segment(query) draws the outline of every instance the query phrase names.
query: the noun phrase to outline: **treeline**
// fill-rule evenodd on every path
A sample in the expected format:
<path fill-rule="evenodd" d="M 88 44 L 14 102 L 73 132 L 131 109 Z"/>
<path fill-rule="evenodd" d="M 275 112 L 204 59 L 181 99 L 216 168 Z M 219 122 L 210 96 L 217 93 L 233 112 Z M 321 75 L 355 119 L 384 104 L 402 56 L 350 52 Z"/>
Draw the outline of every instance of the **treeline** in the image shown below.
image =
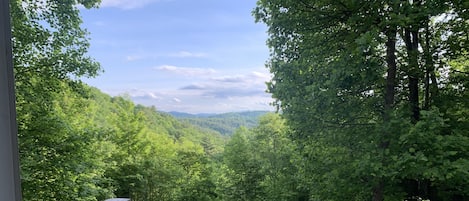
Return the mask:
<path fill-rule="evenodd" d="M 18 120 L 20 124 L 19 134 L 21 165 L 21 174 L 24 200 L 102 200 L 113 197 L 129 197 L 135 200 L 210 200 L 216 184 L 212 181 L 213 165 L 221 153 L 225 139 L 217 132 L 208 133 L 200 131 L 191 125 L 182 123 L 167 115 L 157 112 L 154 108 L 137 105 L 122 97 L 111 97 L 85 85 L 76 85 L 72 88 L 65 82 L 55 88 L 54 96 L 48 98 L 48 102 L 36 107 L 36 101 L 19 105 Z"/>
<path fill-rule="evenodd" d="M 57 81 L 54 91 L 49 91 L 46 96 L 42 96 L 43 105 L 36 107 L 38 99 L 18 105 L 18 118 L 20 139 L 21 173 L 23 200 L 71 200 L 100 201 L 113 197 L 128 197 L 135 201 L 178 200 L 202 200 L 206 201 L 237 200 L 272 200 L 277 198 L 281 200 L 298 197 L 296 177 L 297 168 L 293 165 L 294 155 L 293 145 L 286 136 L 287 129 L 282 119 L 277 114 L 269 114 L 261 118 L 258 126 L 251 129 L 239 128 L 228 143 L 226 138 L 219 133 L 203 131 L 192 125 L 180 122 L 167 114 L 158 112 L 155 108 L 136 105 L 124 97 L 111 97 L 94 88 L 75 82 Z M 22 97 L 22 93 L 18 93 L 18 98 Z"/>
<path fill-rule="evenodd" d="M 216 114 L 194 115 L 182 113 L 170 113 L 176 118 L 182 121 L 204 128 L 217 131 L 223 135 L 231 135 L 240 127 L 252 128 L 258 125 L 259 118 L 269 112 L 266 111 L 249 111 L 247 112 L 235 112 L 220 114 Z"/>
<path fill-rule="evenodd" d="M 135 201 L 178 200 L 286 200 L 295 199 L 303 195 L 298 190 L 298 168 L 292 164 L 297 159 L 293 145 L 287 137 L 287 130 L 282 119 L 277 115 L 271 113 L 261 118 L 258 126 L 251 129 L 243 128 L 238 129 L 226 145 L 226 138 L 216 132 L 202 131 L 192 125 L 180 122 L 166 114 L 158 112 L 153 108 L 134 104 L 124 97 L 111 97 L 94 88 L 74 82 L 68 83 L 64 82 L 56 86 L 55 92 L 49 92 L 48 102 L 39 107 L 34 107 L 36 102 L 18 104 L 18 109 L 28 108 L 28 113 L 18 112 L 19 123 L 22 190 L 24 200 L 74 200 L 99 201 L 113 197 L 128 197 Z"/>

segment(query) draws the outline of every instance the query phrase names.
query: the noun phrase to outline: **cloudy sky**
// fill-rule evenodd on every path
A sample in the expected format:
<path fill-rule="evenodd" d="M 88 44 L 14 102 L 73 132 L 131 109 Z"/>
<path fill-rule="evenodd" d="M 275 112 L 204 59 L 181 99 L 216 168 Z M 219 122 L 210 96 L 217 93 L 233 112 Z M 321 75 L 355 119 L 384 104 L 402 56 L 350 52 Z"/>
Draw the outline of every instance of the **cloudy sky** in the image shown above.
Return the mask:
<path fill-rule="evenodd" d="M 251 13 L 256 4 L 255 0 L 103 0 L 100 9 L 82 10 L 84 26 L 91 34 L 90 55 L 100 62 L 105 72 L 96 78 L 84 81 L 111 95 L 127 94 L 137 103 L 154 106 L 160 111 L 174 111 L 194 113 L 216 113 L 253 110 L 272 110 L 270 94 L 265 93 L 266 87 L 265 82 L 270 79 L 270 75 L 264 65 L 268 58 L 269 52 L 265 42 L 267 38 L 265 25 L 255 23 Z"/>

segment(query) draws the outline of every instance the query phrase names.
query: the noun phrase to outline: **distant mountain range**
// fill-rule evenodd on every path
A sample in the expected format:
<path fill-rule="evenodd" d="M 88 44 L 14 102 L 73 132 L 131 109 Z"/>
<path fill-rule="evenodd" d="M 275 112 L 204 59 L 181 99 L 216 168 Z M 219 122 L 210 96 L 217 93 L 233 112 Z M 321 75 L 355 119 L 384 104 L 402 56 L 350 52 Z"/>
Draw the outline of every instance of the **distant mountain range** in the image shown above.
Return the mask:
<path fill-rule="evenodd" d="M 245 112 L 235 112 L 219 114 L 202 113 L 200 114 L 193 114 L 178 112 L 169 112 L 170 115 L 183 122 L 187 122 L 194 125 L 202 128 L 209 129 L 217 131 L 223 135 L 230 135 L 234 133 L 240 126 L 251 128 L 257 126 L 259 117 L 264 115 L 270 111 L 247 111 Z"/>
<path fill-rule="evenodd" d="M 167 113 L 169 114 L 176 118 L 190 118 L 205 117 L 209 117 L 219 115 L 221 114 L 211 113 L 203 113 L 193 114 L 181 112 L 172 111 Z"/>

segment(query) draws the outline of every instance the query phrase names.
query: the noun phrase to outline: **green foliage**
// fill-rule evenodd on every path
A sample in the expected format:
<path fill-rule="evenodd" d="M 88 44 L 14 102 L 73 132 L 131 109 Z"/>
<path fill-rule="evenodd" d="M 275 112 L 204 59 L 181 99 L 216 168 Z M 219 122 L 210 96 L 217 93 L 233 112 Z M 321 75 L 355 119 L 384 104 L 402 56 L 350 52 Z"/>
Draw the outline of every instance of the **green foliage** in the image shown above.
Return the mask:
<path fill-rule="evenodd" d="M 222 196 L 223 200 L 259 200 L 263 197 L 263 193 L 260 187 L 260 183 L 263 175 L 260 172 L 260 166 L 253 159 L 253 150 L 248 143 L 248 130 L 244 128 L 240 128 L 235 132 L 230 140 L 225 147 L 224 158 L 224 164 L 226 164 L 226 169 L 224 173 L 229 182 L 223 183 L 221 185 Z"/>
<path fill-rule="evenodd" d="M 460 150 L 466 150 L 468 146 L 461 143 L 467 141 L 467 83 L 467 56 L 468 42 L 467 33 L 468 25 L 467 4 L 456 1 L 379 1 L 369 2 L 347 1 L 299 1 L 259 0 L 253 13 L 257 20 L 268 25 L 269 38 L 267 42 L 271 50 L 271 57 L 267 64 L 274 77 L 267 86 L 292 131 L 290 137 L 298 146 L 301 180 L 311 200 L 402 200 L 416 196 L 434 200 L 465 200 L 467 184 L 454 179 L 453 175 L 458 174 L 460 180 L 468 180 L 467 173 L 458 168 L 467 163 L 467 156 Z"/>
<path fill-rule="evenodd" d="M 448 200 L 452 195 L 462 193 L 455 186 L 462 189 L 466 189 L 469 185 L 467 178 L 469 175 L 469 170 L 466 168 L 469 164 L 469 156 L 466 150 L 469 139 L 467 133 L 461 132 L 457 129 L 453 130 L 443 115 L 436 107 L 429 111 L 422 111 L 422 119 L 406 133 L 401 135 L 399 141 L 400 151 L 399 158 L 394 157 L 394 164 L 398 167 L 401 172 L 400 177 L 405 178 L 416 178 L 431 181 L 434 188 L 438 189 L 439 196 L 444 200 Z M 467 196 L 467 192 L 463 192 L 462 196 Z"/>
<path fill-rule="evenodd" d="M 17 117 L 20 123 L 19 130 L 23 196 L 24 200 L 96 200 L 96 197 L 103 197 L 112 195 L 111 189 L 101 188 L 102 184 L 108 182 L 104 175 L 104 168 L 106 164 L 102 162 L 106 155 L 94 155 L 94 149 L 100 145 L 94 135 L 97 131 L 88 117 L 96 111 L 88 105 L 88 101 L 81 98 L 65 84 L 56 86 L 63 91 L 56 94 L 46 107 L 27 107 L 26 103 L 21 109 L 29 108 L 27 114 L 22 113 Z"/>
<path fill-rule="evenodd" d="M 94 108 L 89 107 L 89 101 L 83 99 L 81 94 L 83 89 L 78 81 L 73 81 L 76 77 L 85 76 L 95 76 L 99 71 L 99 65 L 86 55 L 88 44 L 85 31 L 80 26 L 81 20 L 79 16 L 78 4 L 74 1 L 61 2 L 55 1 L 24 1 L 14 0 L 10 2 L 12 20 L 13 50 L 15 71 L 17 106 L 17 115 L 21 164 L 21 175 L 24 200 L 95 200 L 99 197 L 106 197 L 112 195 L 112 189 L 101 187 L 107 180 L 104 175 L 102 156 L 93 154 L 94 149 L 97 145 L 95 136 L 96 130 L 88 116 L 94 113 Z M 96 5 L 98 1 L 87 1 L 85 5 L 90 6 Z"/>
<path fill-rule="evenodd" d="M 106 175 L 111 181 L 111 185 L 116 190 L 115 195 L 119 197 L 129 197 L 136 200 L 214 200 L 214 184 L 211 177 L 211 170 L 213 161 L 222 148 L 224 141 L 222 135 L 212 132 L 206 133 L 189 124 L 180 122 L 168 115 L 156 111 L 154 107 L 146 107 L 139 105 L 135 105 L 124 97 L 116 97 L 112 98 L 92 88 L 92 97 L 100 111 L 95 113 L 98 125 L 106 133 L 100 137 L 113 144 L 115 148 L 111 153 L 106 170 Z"/>
<path fill-rule="evenodd" d="M 111 97 L 81 83 L 78 78 L 96 76 L 100 69 L 99 64 L 86 54 L 89 45 L 86 30 L 80 27 L 79 6 L 96 7 L 99 1 L 90 0 L 82 1 L 28 1 L 12 0 L 11 5 L 15 71 L 21 172 L 23 200 L 70 200 L 97 201 L 116 196 L 130 197 L 134 200 L 209 200 L 215 197 L 211 173 L 212 161 L 221 151 L 225 139 L 216 132 L 206 132 L 186 123 L 182 123 L 167 115 L 158 112 L 153 108 L 137 106 L 124 97 Z"/>
<path fill-rule="evenodd" d="M 213 115 L 193 115 L 189 114 L 179 113 L 172 112 L 171 114 L 181 121 L 185 122 L 207 129 L 216 131 L 224 135 L 232 135 L 239 127 L 243 127 L 250 128 L 257 126 L 259 117 L 269 112 L 265 111 L 253 111 L 249 112 L 238 112 L 228 113 Z"/>
<path fill-rule="evenodd" d="M 294 145 L 287 136 L 288 130 L 283 121 L 277 114 L 270 113 L 260 118 L 259 125 L 251 129 L 241 128 L 236 131 L 230 140 L 226 145 L 223 157 L 224 162 L 219 169 L 217 184 L 217 190 L 223 200 L 303 200 L 307 199 L 304 193 L 305 189 L 300 186 L 298 174 L 299 167 L 294 165 L 294 161 L 297 157 Z"/>
<path fill-rule="evenodd" d="M 96 7 L 99 1 L 93 0 L 71 1 L 28 1 L 12 0 L 11 4 L 21 173 L 24 200 L 73 200 L 94 201 L 116 196 L 129 197 L 136 201 L 171 200 L 402 200 L 415 196 L 442 201 L 467 200 L 469 185 L 469 150 L 468 36 L 468 4 L 462 1 L 413 1 L 387 2 L 260 0 L 254 12 L 256 19 L 268 24 L 272 57 L 267 64 L 274 76 L 268 86 L 282 115 L 268 113 L 259 119 L 260 112 L 178 120 L 151 107 L 136 105 L 125 97 L 111 97 L 81 83 L 79 77 L 94 76 L 100 71 L 99 64 L 85 54 L 89 45 L 85 30 L 80 27 L 79 6 Z M 221 136 L 233 133 L 231 139 Z"/>
<path fill-rule="evenodd" d="M 215 186 L 212 176 L 212 168 L 217 156 L 223 149 L 224 138 L 218 133 L 205 133 L 190 125 L 179 122 L 170 116 L 142 106 L 136 106 L 130 101 L 122 97 L 111 98 L 95 89 L 82 85 L 79 92 L 65 83 L 60 85 L 61 89 L 52 99 L 49 107 L 45 108 L 25 104 L 21 109 L 28 107 L 28 115 L 21 116 L 20 137 L 23 191 L 25 200 L 103 200 L 112 196 L 129 197 L 135 200 L 215 200 Z M 175 131 L 180 132 L 180 136 L 176 138 L 170 133 Z M 29 115 L 36 118 L 27 119 Z"/>

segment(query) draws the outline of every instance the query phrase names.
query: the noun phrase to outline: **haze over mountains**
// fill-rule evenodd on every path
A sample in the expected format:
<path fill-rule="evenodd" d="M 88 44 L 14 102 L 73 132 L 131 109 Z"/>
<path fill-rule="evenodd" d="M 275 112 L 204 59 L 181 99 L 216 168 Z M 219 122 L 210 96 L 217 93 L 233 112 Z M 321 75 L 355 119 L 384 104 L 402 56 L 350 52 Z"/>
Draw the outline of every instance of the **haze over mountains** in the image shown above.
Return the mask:
<path fill-rule="evenodd" d="M 243 112 L 234 112 L 218 114 L 203 113 L 197 114 L 192 114 L 180 112 L 169 112 L 172 116 L 179 120 L 183 122 L 189 123 L 204 129 L 208 129 L 216 131 L 224 135 L 231 135 L 240 127 L 252 128 L 258 125 L 259 116 L 260 117 L 270 112 L 268 111 L 247 111 Z"/>

